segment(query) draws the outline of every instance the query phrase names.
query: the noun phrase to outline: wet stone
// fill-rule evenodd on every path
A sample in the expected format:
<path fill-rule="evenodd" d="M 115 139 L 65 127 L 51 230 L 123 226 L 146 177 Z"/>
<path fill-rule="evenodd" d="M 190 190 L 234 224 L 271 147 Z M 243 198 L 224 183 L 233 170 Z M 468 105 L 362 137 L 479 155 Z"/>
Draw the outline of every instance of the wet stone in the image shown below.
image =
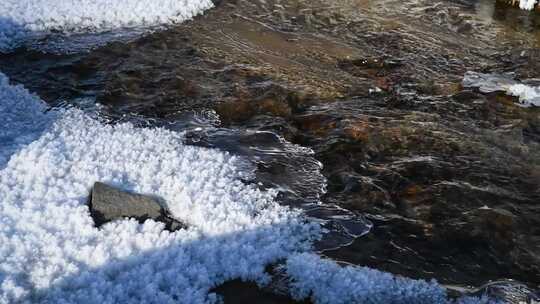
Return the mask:
<path fill-rule="evenodd" d="M 185 225 L 171 217 L 167 213 L 165 209 L 153 198 L 144 195 L 128 193 L 115 188 L 100 182 L 96 182 L 92 190 L 89 203 L 91 216 L 94 220 L 96 226 L 99 227 L 106 223 L 116 220 L 127 218 L 133 218 L 142 223 L 148 219 L 151 219 L 165 223 L 166 230 L 175 231 L 186 227 Z"/>

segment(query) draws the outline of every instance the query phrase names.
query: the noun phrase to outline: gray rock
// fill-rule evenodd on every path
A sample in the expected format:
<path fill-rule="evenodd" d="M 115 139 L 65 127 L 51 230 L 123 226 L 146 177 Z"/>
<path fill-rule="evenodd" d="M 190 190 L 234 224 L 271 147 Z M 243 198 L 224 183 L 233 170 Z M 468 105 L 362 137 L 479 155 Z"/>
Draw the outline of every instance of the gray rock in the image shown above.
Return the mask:
<path fill-rule="evenodd" d="M 103 183 L 96 182 L 92 190 L 89 202 L 90 212 L 93 219 L 97 227 L 99 227 L 108 222 L 125 218 L 133 218 L 142 223 L 148 219 L 151 219 L 165 223 L 166 229 L 170 231 L 176 231 L 186 226 L 169 216 L 165 209 L 154 199 L 150 197 L 138 194 L 128 193 L 112 187 Z"/>

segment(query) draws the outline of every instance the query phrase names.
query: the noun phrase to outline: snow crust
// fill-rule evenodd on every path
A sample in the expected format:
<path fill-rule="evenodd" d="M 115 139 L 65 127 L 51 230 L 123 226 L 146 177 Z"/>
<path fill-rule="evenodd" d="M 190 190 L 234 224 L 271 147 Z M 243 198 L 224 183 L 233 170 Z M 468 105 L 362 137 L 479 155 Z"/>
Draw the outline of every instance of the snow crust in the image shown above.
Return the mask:
<path fill-rule="evenodd" d="M 2 74 L 0 84 L 0 128 L 3 132 L 0 145 L 12 147 L 1 156 L 9 159 L 0 174 L 0 303 L 194 303 L 215 302 L 215 297 L 208 294 L 209 289 L 229 279 L 236 278 L 265 281 L 263 270 L 266 265 L 295 251 L 308 249 L 310 239 L 318 235 L 318 226 L 306 223 L 298 212 L 279 206 L 274 200 L 274 191 L 264 192 L 241 182 L 249 174 L 239 170 L 242 160 L 223 152 L 184 145 L 180 134 L 161 129 L 138 129 L 129 124 L 107 125 L 75 109 L 44 113 L 45 104 L 19 86 L 11 86 Z M 163 230 L 163 224 L 148 220 L 142 226 L 133 220 L 123 220 L 107 224 L 100 230 L 94 228 L 86 202 L 91 186 L 97 180 L 130 190 L 160 197 L 176 218 L 190 225 L 189 229 L 171 233 Z M 32 137 L 36 140 L 23 147 Z"/>
<path fill-rule="evenodd" d="M 114 0 L 1 0 L 0 5 L 0 51 L 5 51 L 16 46 L 28 37 L 41 35 L 53 31 L 72 33 L 85 32 L 101 32 L 120 28 L 149 27 L 185 21 L 213 6 L 212 0 L 124 0 L 120 1 Z"/>
<path fill-rule="evenodd" d="M 342 267 L 335 262 L 324 259 L 314 253 L 302 253 L 293 255 L 286 261 L 285 270 L 291 280 L 292 294 L 298 301 L 308 298 L 318 304 L 346 304 L 350 303 L 413 304 L 494 304 L 498 302 L 486 298 L 464 297 L 454 300 L 448 299 L 445 289 L 434 281 L 429 282 L 421 280 L 414 280 L 394 275 L 365 267 L 358 267 L 352 266 Z"/>

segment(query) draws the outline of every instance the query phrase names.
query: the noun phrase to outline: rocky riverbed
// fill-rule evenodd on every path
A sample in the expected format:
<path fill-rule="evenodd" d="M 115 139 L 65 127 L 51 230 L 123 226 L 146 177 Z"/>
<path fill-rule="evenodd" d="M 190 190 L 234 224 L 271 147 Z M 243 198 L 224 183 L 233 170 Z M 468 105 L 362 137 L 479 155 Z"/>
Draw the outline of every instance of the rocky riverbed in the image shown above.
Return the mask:
<path fill-rule="evenodd" d="M 190 144 L 215 147 L 248 155 L 258 161 L 257 175 L 262 187 L 282 188 L 282 203 L 307 208 L 319 200 L 333 212 L 340 210 L 355 218 L 356 229 L 372 228 L 337 246 L 319 244 L 323 253 L 333 259 L 415 278 L 434 279 L 453 288 L 474 288 L 492 280 L 513 279 L 537 289 L 540 283 L 540 108 L 519 106 L 514 98 L 498 92 L 486 94 L 460 86 L 465 72 L 512 73 L 516 79 L 540 79 L 540 14 L 513 9 L 504 3 L 485 0 L 436 1 L 428 0 L 337 0 L 333 1 L 273 0 L 222 0 L 206 14 L 184 24 L 127 42 L 113 42 L 85 53 L 43 53 L 37 45 L 0 56 L 0 69 L 16 82 L 22 83 L 52 105 L 70 104 L 79 107 L 98 107 L 114 121 L 123 120 L 162 125 L 189 133 Z M 227 288 L 255 288 L 233 282 L 223 287 L 227 296 Z M 269 298 L 263 292 L 253 291 L 253 298 Z"/>

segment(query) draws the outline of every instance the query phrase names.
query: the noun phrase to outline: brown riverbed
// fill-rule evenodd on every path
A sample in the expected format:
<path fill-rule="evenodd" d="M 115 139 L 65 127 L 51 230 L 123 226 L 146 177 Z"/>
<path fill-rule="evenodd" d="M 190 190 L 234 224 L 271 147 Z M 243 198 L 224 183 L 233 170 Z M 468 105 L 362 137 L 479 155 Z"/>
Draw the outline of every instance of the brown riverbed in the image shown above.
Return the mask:
<path fill-rule="evenodd" d="M 465 71 L 494 72 L 515 72 L 517 78 L 540 78 L 540 13 L 525 12 L 495 1 L 367 0 L 302 1 L 298 0 L 222 0 L 214 9 L 190 22 L 126 43 L 112 43 L 86 53 L 70 54 L 47 54 L 27 48 L 0 56 L 0 69 L 14 81 L 23 83 L 53 105 L 85 99 L 102 104 L 114 120 L 126 114 L 174 123 L 195 115 L 213 116 L 213 127 L 248 131 L 272 131 L 291 143 L 312 149 L 314 154 L 308 170 L 294 170 L 305 158 L 287 158 L 289 154 L 283 152 L 279 161 L 268 160 L 259 167 L 261 177 L 271 186 L 279 185 L 290 192 L 287 198 L 292 202 L 320 199 L 324 204 L 339 206 L 374 223 L 371 231 L 348 245 L 324 252 L 328 257 L 353 264 L 362 265 L 414 278 L 432 278 L 451 286 L 478 286 L 491 280 L 514 279 L 538 288 L 540 282 L 540 109 L 520 107 L 504 94 L 483 94 L 460 87 Z M 193 144 L 208 144 L 224 149 L 268 144 L 268 139 L 248 136 L 233 137 L 239 142 L 205 140 L 203 133 Z M 275 303 L 284 301 L 258 292 L 254 286 L 244 286 L 253 297 L 229 301 L 241 304 L 265 297 Z M 313 172 L 314 160 L 323 164 L 322 174 L 327 181 L 326 192 L 321 189 L 324 180 Z M 225 286 L 223 293 L 232 297 L 226 288 L 239 288 L 235 282 Z"/>

